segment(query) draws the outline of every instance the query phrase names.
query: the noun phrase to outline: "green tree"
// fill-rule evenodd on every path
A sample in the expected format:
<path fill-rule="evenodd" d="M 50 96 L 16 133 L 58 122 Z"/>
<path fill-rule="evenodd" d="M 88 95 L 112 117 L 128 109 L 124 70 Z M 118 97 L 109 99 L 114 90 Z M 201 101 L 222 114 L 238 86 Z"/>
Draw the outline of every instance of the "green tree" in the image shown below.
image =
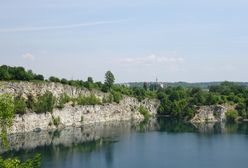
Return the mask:
<path fill-rule="evenodd" d="M 26 104 L 25 99 L 19 96 L 15 98 L 14 101 L 15 113 L 18 114 L 25 114 L 27 109 L 27 105 Z"/>
<path fill-rule="evenodd" d="M 56 100 L 52 93 L 50 91 L 46 91 L 44 95 L 38 97 L 36 103 L 35 101 L 32 107 L 34 111 L 34 112 L 39 113 L 52 112 L 55 104 L 55 100 Z"/>
<path fill-rule="evenodd" d="M 89 83 L 94 83 L 94 81 L 92 77 L 88 77 L 87 80 Z"/>
<path fill-rule="evenodd" d="M 105 74 L 105 83 L 104 83 L 108 88 L 109 89 L 112 87 L 115 81 L 115 78 L 112 72 L 111 71 L 107 71 Z"/>
<path fill-rule="evenodd" d="M 63 84 L 68 84 L 68 81 L 64 78 L 62 78 L 60 82 Z"/>
<path fill-rule="evenodd" d="M 40 74 L 36 75 L 34 75 L 34 80 L 44 81 L 44 76 Z"/>
<path fill-rule="evenodd" d="M 139 110 L 139 113 L 143 115 L 145 120 L 149 119 L 150 115 L 150 111 L 149 113 L 148 109 L 141 105 L 138 110 Z"/>
<path fill-rule="evenodd" d="M 4 146 L 8 147 L 7 136 L 7 129 L 12 126 L 13 123 L 14 111 L 15 110 L 13 98 L 10 94 L 3 94 L 1 95 L 0 96 L 0 122 L 1 134 L 2 142 Z"/>
<path fill-rule="evenodd" d="M 0 68 L 0 80 L 10 80 L 11 79 L 11 75 L 10 75 L 8 70 L 8 66 L 4 65 L 3 64 Z"/>
<path fill-rule="evenodd" d="M 148 83 L 146 82 L 143 83 L 143 88 L 146 90 L 148 90 Z"/>
<path fill-rule="evenodd" d="M 226 120 L 229 122 L 235 122 L 238 116 L 238 112 L 235 110 L 231 110 L 227 111 L 225 115 L 226 115 Z"/>
<path fill-rule="evenodd" d="M 50 78 L 49 76 L 49 81 L 52 82 L 60 82 L 60 79 L 56 77 L 52 76 Z"/>
<path fill-rule="evenodd" d="M 121 103 L 120 102 L 122 98 L 122 94 L 119 92 L 115 91 L 111 91 L 111 93 L 113 97 L 113 101 L 117 103 Z"/>

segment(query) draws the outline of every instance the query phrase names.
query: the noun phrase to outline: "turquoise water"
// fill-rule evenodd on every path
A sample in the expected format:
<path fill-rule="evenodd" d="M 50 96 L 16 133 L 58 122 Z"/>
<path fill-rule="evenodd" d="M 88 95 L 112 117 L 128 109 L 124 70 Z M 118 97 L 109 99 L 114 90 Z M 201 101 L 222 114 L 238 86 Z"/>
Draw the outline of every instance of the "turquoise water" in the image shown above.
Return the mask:
<path fill-rule="evenodd" d="M 160 118 L 157 120 L 139 124 L 127 123 L 103 125 L 100 124 L 81 128 L 68 128 L 54 132 L 45 132 L 25 134 L 13 135 L 10 137 L 10 143 L 13 151 L 2 154 L 5 156 L 17 156 L 23 159 L 27 158 L 37 153 L 42 153 L 42 167 L 63 168 L 79 167 L 92 168 L 137 168 L 135 167 L 149 168 L 153 167 L 160 168 L 174 168 L 183 168 L 187 167 L 192 168 L 238 168 L 247 167 L 248 155 L 248 124 L 208 124 L 194 125 L 174 120 Z"/>

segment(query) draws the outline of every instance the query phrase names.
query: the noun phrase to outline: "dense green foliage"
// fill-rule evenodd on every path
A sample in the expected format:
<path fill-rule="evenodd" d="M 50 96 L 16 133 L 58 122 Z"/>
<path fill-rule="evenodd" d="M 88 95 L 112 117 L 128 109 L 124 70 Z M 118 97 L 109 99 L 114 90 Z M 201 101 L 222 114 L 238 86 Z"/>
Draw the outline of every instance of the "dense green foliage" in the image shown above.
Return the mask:
<path fill-rule="evenodd" d="M 119 92 L 113 90 L 112 89 L 111 94 L 113 98 L 113 101 L 117 103 L 121 103 L 120 102 L 122 98 L 122 94 Z"/>
<path fill-rule="evenodd" d="M 112 72 L 111 71 L 107 71 L 105 74 L 105 80 L 104 84 L 105 86 L 108 90 L 113 86 L 115 79 L 115 78 Z"/>
<path fill-rule="evenodd" d="M 27 110 L 27 107 L 25 99 L 19 96 L 15 98 L 14 101 L 15 113 L 18 114 L 25 114 Z"/>
<path fill-rule="evenodd" d="M 197 106 L 209 105 L 224 104 L 229 104 L 235 106 L 238 112 L 239 116 L 244 117 L 242 118 L 247 118 L 248 110 L 248 90 L 246 87 L 242 86 L 229 82 L 224 82 L 217 86 L 210 86 L 209 91 L 205 91 L 199 88 L 195 88 L 189 89 L 191 88 L 175 87 L 168 87 L 164 89 L 159 89 L 157 92 L 158 99 L 162 102 L 159 108 L 159 114 L 172 115 L 170 116 L 181 118 L 189 119 L 193 117 L 196 111 Z"/>
<path fill-rule="evenodd" d="M 77 104 L 80 105 L 95 105 L 100 104 L 102 103 L 100 99 L 95 96 L 96 95 L 91 94 L 90 96 L 86 96 L 80 95 L 76 100 Z"/>
<path fill-rule="evenodd" d="M 60 82 L 60 79 L 56 77 L 52 76 L 50 78 L 49 76 L 49 81 L 52 82 L 59 82 L 63 83 L 64 81 L 64 80 L 63 78 Z"/>
<path fill-rule="evenodd" d="M 146 121 L 150 116 L 150 113 L 149 112 L 144 106 L 140 106 L 138 110 L 144 117 Z"/>
<path fill-rule="evenodd" d="M 196 83 L 180 82 L 159 82 L 162 84 L 166 87 L 177 87 L 192 88 L 199 88 L 204 90 L 208 90 L 209 88 L 213 86 L 217 86 L 221 84 L 223 82 L 200 82 Z M 133 82 L 131 83 L 126 83 L 131 87 L 143 87 L 144 85 L 144 83 L 142 82 Z M 248 87 L 248 82 L 232 82 L 237 85 L 242 86 Z M 156 85 L 156 82 L 145 82 L 150 89 L 153 86 L 151 85 Z"/>
<path fill-rule="evenodd" d="M 229 122 L 235 122 L 238 116 L 238 112 L 235 110 L 229 110 L 231 111 L 227 111 L 225 115 L 226 115 L 226 120 Z"/>
<path fill-rule="evenodd" d="M 38 80 L 43 81 L 44 79 L 43 75 L 38 74 L 34 74 L 31 70 L 26 71 L 23 67 L 12 67 L 4 65 L 0 66 L 0 80 L 18 80 L 23 81 Z"/>
<path fill-rule="evenodd" d="M 12 126 L 13 123 L 14 111 L 15 110 L 13 98 L 11 95 L 7 94 L 4 94 L 0 95 L 0 122 L 1 136 L 2 142 L 5 147 L 8 147 L 7 136 L 7 129 Z"/>
<path fill-rule="evenodd" d="M 60 117 L 56 117 L 52 116 L 53 122 L 53 123 L 57 128 L 59 126 L 60 122 Z"/>
<path fill-rule="evenodd" d="M 56 106 L 56 107 L 60 109 L 64 108 L 64 105 L 70 101 L 71 101 L 71 99 L 68 95 L 64 93 L 65 94 L 63 94 L 59 97 L 58 102 Z"/>
<path fill-rule="evenodd" d="M 198 83 L 194 85 L 192 84 L 180 82 L 172 85 L 178 87 L 170 87 L 169 82 L 163 89 L 159 83 L 132 83 L 130 88 L 126 85 L 114 84 L 116 78 L 110 70 L 105 73 L 105 81 L 103 85 L 101 82 L 94 82 L 93 77 L 88 77 L 86 81 L 78 80 L 69 80 L 62 78 L 62 79 L 52 76 L 49 79 L 50 82 L 56 82 L 90 90 L 96 89 L 104 92 L 108 92 L 108 96 L 104 97 L 102 101 L 98 100 L 93 94 L 89 97 L 81 96 L 75 99 L 71 99 L 69 96 L 63 95 L 55 101 L 55 99 L 52 95 L 47 93 L 43 96 L 39 96 L 37 100 L 35 100 L 31 97 L 26 100 L 19 98 L 15 98 L 14 102 L 15 104 L 15 112 L 19 114 L 24 114 L 27 109 L 30 109 L 38 113 L 52 110 L 54 106 L 58 108 L 63 108 L 65 104 L 71 101 L 75 104 L 86 105 L 91 105 L 114 102 L 119 103 L 124 95 L 126 95 L 134 97 L 141 101 L 145 99 L 150 99 L 157 98 L 160 100 L 161 104 L 157 113 L 164 115 L 168 115 L 179 118 L 188 119 L 192 118 L 195 114 L 198 106 L 208 105 L 225 104 L 233 105 L 237 111 L 239 116 L 243 118 L 248 118 L 248 89 L 244 86 L 245 83 L 236 84 L 231 82 L 225 82 L 221 83 L 217 82 L 213 83 Z M 45 78 L 41 75 L 36 75 L 31 71 L 27 71 L 22 67 L 10 67 L 4 65 L 0 67 L 0 80 L 42 80 Z M 193 88 L 192 86 L 198 86 Z"/>
<path fill-rule="evenodd" d="M 55 104 L 55 98 L 51 92 L 47 91 L 46 92 L 44 95 L 38 97 L 37 100 L 34 101 L 31 107 L 32 107 L 32 110 L 37 113 L 52 112 Z"/>
<path fill-rule="evenodd" d="M 13 158 L 3 159 L 1 156 L 0 159 L 0 167 L 3 168 L 38 168 L 42 165 L 40 163 L 41 159 L 41 155 L 37 154 L 39 155 L 36 155 L 33 159 L 29 159 L 24 162 L 23 162 L 17 158 Z"/>

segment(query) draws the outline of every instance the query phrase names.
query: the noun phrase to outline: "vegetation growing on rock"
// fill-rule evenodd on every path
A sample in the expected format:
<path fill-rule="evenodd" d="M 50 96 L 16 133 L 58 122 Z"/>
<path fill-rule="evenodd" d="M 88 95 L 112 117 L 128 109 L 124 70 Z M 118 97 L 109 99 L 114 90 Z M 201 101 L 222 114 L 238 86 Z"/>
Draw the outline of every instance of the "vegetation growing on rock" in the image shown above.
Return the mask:
<path fill-rule="evenodd" d="M 139 110 L 139 111 L 144 117 L 146 121 L 150 116 L 150 112 L 148 111 L 149 110 L 144 107 L 144 106 L 140 106 L 138 110 Z"/>
<path fill-rule="evenodd" d="M 226 115 L 226 120 L 229 122 L 235 122 L 237 120 L 238 116 L 238 112 L 235 110 L 230 110 L 228 111 L 227 111 L 225 115 Z"/>
<path fill-rule="evenodd" d="M 14 111 L 15 110 L 13 98 L 11 95 L 7 94 L 3 94 L 1 95 L 0 96 L 0 123 L 1 137 L 3 145 L 8 148 L 7 135 L 7 129 L 12 126 L 13 123 Z"/>
<path fill-rule="evenodd" d="M 93 94 L 92 94 L 89 96 L 80 95 L 76 100 L 77 104 L 80 105 L 95 105 L 100 104 L 102 103 L 100 99 L 98 98 Z"/>
<path fill-rule="evenodd" d="M 45 96 L 39 96 L 36 101 L 31 95 L 26 101 L 20 98 L 15 98 L 15 112 L 21 114 L 25 113 L 25 109 L 30 109 L 39 113 L 39 112 L 52 111 L 53 107 L 63 108 L 65 104 L 71 101 L 75 104 L 84 105 L 92 105 L 104 103 L 110 103 L 114 102 L 119 103 L 124 95 L 134 97 L 141 101 L 145 99 L 160 99 L 160 105 L 158 114 L 171 116 L 188 120 L 192 118 L 197 111 L 197 107 L 202 106 L 218 105 L 228 104 L 234 106 L 237 111 L 239 116 L 243 118 L 248 118 L 248 89 L 244 86 L 235 84 L 231 82 L 224 82 L 218 85 L 213 85 L 208 88 L 208 90 L 205 89 L 185 87 L 177 86 L 179 87 L 167 87 L 163 88 L 156 83 L 144 83 L 140 86 L 129 87 L 121 84 L 115 84 L 115 75 L 109 70 L 105 75 L 105 81 L 103 85 L 101 82 L 94 82 L 93 77 L 88 77 L 86 81 L 78 80 L 72 80 L 60 79 L 54 76 L 50 77 L 48 81 L 53 82 L 57 82 L 68 85 L 74 86 L 78 88 L 85 88 L 90 91 L 97 90 L 107 92 L 106 96 L 101 100 L 93 94 L 89 96 L 80 96 L 77 98 L 71 98 L 65 95 L 63 95 L 55 101 L 52 95 L 47 93 Z M 41 76 L 35 74 L 31 71 L 27 71 L 22 67 L 11 67 L 4 65 L 0 67 L 0 80 L 22 80 L 26 81 L 35 80 L 43 80 Z"/>
<path fill-rule="evenodd" d="M 14 115 L 16 109 L 23 109 L 23 107 L 20 108 L 21 104 L 23 103 L 21 99 L 18 103 L 14 103 L 14 99 L 12 95 L 7 94 L 3 94 L 1 95 L 0 96 L 0 120 L 1 140 L 2 144 L 3 142 L 4 147 L 9 148 L 9 146 L 7 138 L 7 129 L 11 127 L 13 123 L 13 119 Z M 40 155 L 34 155 L 36 156 L 32 159 L 28 159 L 27 161 L 23 162 L 17 158 L 11 158 L 3 159 L 0 155 L 0 167 L 3 168 L 36 168 L 40 167 L 40 163 L 41 157 Z M 19 108 L 16 107 L 19 106 Z"/>

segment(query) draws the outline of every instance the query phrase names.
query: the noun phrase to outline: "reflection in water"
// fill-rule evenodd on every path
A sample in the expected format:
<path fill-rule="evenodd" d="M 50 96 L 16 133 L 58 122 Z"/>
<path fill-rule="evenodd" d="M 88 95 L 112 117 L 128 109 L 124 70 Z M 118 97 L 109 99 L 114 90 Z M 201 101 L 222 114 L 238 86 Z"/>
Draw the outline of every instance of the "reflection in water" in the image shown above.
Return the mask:
<path fill-rule="evenodd" d="M 56 167 L 71 167 L 65 164 L 77 164 L 73 159 L 77 158 L 79 154 L 85 153 L 84 165 L 89 165 L 99 159 L 99 163 L 105 160 L 105 167 L 114 167 L 115 145 L 117 143 L 124 137 L 128 137 L 134 133 L 146 133 L 158 131 L 160 132 L 175 133 L 193 133 L 203 135 L 230 134 L 235 133 L 244 134 L 248 134 L 248 124 L 246 123 L 233 124 L 219 123 L 205 123 L 193 124 L 173 119 L 165 118 L 158 118 L 156 119 L 148 120 L 138 124 L 129 122 L 88 125 L 83 127 L 69 127 L 61 130 L 51 131 L 32 132 L 23 134 L 13 134 L 8 136 L 9 141 L 11 148 L 11 150 L 7 152 L 1 146 L 0 151 L 5 157 L 12 156 L 17 156 L 23 159 L 28 158 L 36 153 L 40 153 L 43 157 L 42 160 L 43 166 Z M 104 154 L 103 158 L 92 158 L 90 155 L 102 150 Z M 72 162 L 68 163 L 64 161 L 72 160 Z M 73 165 L 73 167 L 78 167 L 81 165 Z"/>
<path fill-rule="evenodd" d="M 211 134 L 218 134 L 233 133 L 248 134 L 248 123 L 223 123 L 225 122 L 219 123 L 193 123 L 185 122 L 180 120 L 168 118 L 158 118 L 157 120 L 158 126 L 159 126 L 157 130 L 166 132 L 177 133 L 187 133 L 185 132 L 192 133 Z"/>

